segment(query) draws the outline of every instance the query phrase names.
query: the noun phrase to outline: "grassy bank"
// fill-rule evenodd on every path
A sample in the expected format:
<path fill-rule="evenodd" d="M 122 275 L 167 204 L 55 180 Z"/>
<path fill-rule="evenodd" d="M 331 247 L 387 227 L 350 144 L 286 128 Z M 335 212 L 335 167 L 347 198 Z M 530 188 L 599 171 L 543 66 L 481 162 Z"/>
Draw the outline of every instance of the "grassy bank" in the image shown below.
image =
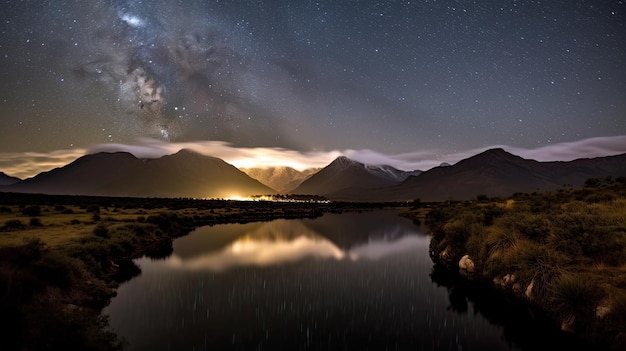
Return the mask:
<path fill-rule="evenodd" d="M 108 322 L 100 316 L 100 312 L 115 295 L 119 284 L 140 272 L 131 259 L 143 256 L 162 257 L 171 253 L 173 239 L 201 225 L 270 220 L 278 218 L 313 218 L 328 212 L 362 210 L 383 206 L 379 204 L 245 202 L 210 200 L 111 198 L 12 194 L 0 193 L 0 324 L 0 350 L 46 350 L 50 349 L 119 350 L 124 344 L 108 327 Z"/>
<path fill-rule="evenodd" d="M 424 220 L 431 235 L 430 252 L 434 262 L 460 273 L 468 279 L 481 282 L 544 312 L 563 330 L 574 333 L 604 348 L 615 350 L 626 350 L 626 183 L 624 178 L 609 179 L 590 179 L 583 189 L 564 188 L 556 192 L 525 194 L 516 194 L 509 198 L 488 198 L 480 195 L 475 201 L 451 202 L 432 204 Z"/>

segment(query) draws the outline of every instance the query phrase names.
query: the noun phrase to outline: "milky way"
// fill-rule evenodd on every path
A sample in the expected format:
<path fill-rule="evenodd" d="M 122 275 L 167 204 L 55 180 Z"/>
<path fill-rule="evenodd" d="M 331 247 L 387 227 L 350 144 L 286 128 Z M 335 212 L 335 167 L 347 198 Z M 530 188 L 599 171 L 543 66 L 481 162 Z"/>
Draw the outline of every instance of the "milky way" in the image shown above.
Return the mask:
<path fill-rule="evenodd" d="M 406 1 L 389 2 L 361 1 L 41 1 L 3 1 L 0 16 L 0 119 L 0 151 L 44 151 L 106 143 L 127 143 L 146 137 L 172 142 L 211 140 L 228 142 L 236 146 L 282 147 L 295 150 L 370 149 L 392 154 L 435 148 L 452 152 L 498 144 L 527 148 L 588 138 L 626 134 L 626 5 L 621 1 Z"/>

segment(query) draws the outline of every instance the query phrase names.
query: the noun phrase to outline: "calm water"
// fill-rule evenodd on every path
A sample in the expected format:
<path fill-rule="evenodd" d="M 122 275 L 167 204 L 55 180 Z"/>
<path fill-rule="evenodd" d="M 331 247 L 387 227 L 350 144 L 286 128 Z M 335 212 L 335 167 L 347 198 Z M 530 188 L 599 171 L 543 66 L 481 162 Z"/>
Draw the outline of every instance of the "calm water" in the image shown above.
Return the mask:
<path fill-rule="evenodd" d="M 111 327 L 129 342 L 128 350 L 173 350 L 236 349 L 255 350 L 283 348 L 329 350 L 399 349 L 422 350 L 522 350 L 511 341 L 515 333 L 483 316 L 477 305 L 442 285 L 432 282 L 433 263 L 428 255 L 428 239 L 424 230 L 393 212 L 329 214 L 317 219 L 289 220 L 203 227 L 175 241 L 173 254 L 165 260 L 137 259 L 143 274 L 120 286 L 118 295 L 104 311 L 110 318 Z"/>

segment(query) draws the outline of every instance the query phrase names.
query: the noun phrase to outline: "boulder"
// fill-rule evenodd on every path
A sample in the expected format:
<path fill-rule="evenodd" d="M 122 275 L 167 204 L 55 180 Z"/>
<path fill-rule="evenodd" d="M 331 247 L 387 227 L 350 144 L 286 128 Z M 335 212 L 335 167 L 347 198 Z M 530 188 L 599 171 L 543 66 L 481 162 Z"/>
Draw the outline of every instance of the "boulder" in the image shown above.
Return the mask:
<path fill-rule="evenodd" d="M 474 273 L 475 271 L 475 267 L 474 263 L 469 256 L 469 255 L 466 254 L 460 259 L 459 264 L 459 269 L 468 273 Z"/>

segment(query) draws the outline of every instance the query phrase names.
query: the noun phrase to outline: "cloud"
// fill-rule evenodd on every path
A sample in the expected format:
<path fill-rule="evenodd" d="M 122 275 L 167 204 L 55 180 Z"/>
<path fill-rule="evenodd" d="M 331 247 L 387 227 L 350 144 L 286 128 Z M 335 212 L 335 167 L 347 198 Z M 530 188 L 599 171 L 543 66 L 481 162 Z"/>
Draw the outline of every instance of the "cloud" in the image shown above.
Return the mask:
<path fill-rule="evenodd" d="M 59 150 L 48 153 L 27 152 L 23 153 L 13 152 L 15 153 L 0 153 L 0 170 L 9 175 L 24 179 L 34 176 L 41 172 L 64 166 L 85 154 L 86 149 L 74 149 L 70 150 Z"/>
<path fill-rule="evenodd" d="M 580 158 L 589 158 L 614 155 L 626 153 L 626 136 L 612 136 L 584 139 L 579 141 L 554 144 L 532 149 L 528 149 L 503 145 L 495 145 L 451 153 L 438 149 L 418 151 L 391 155 L 367 149 L 359 150 L 338 150 L 305 152 L 275 147 L 236 147 L 225 141 L 202 141 L 173 143 L 152 139 L 139 139 L 136 144 L 98 144 L 85 149 L 59 150 L 48 153 L 27 152 L 23 153 L 0 153 L 0 170 L 9 175 L 25 178 L 34 176 L 40 172 L 63 166 L 86 154 L 101 152 L 128 152 L 139 158 L 156 158 L 177 152 L 182 149 L 190 149 L 205 155 L 221 158 L 239 168 L 282 166 L 288 166 L 299 170 L 324 167 L 339 156 L 344 155 L 362 163 L 376 165 L 388 165 L 404 170 L 427 170 L 444 162 L 452 164 L 491 148 L 502 148 L 511 153 L 525 158 L 541 161 L 569 161 Z"/>
<path fill-rule="evenodd" d="M 508 152 L 524 158 L 545 162 L 552 161 L 570 161 L 581 158 L 589 158 L 615 155 L 626 153 L 626 135 L 618 136 L 597 137 L 571 142 L 558 143 L 530 149 L 503 145 L 494 145 L 451 153 L 443 150 L 436 149 L 389 155 L 370 150 L 348 150 L 343 153 L 353 159 L 366 164 L 387 164 L 403 170 L 426 170 L 444 163 L 452 164 L 492 148 L 502 148 Z"/>
<path fill-rule="evenodd" d="M 131 153 L 140 158 L 155 158 L 174 153 L 182 149 L 189 149 L 205 155 L 221 158 L 239 168 L 282 166 L 288 166 L 300 170 L 323 167 L 337 157 L 341 156 L 344 152 L 338 151 L 302 152 L 283 148 L 257 147 L 236 147 L 227 142 L 219 141 L 203 141 L 191 142 L 169 143 L 154 139 L 143 138 L 139 140 L 139 145 L 115 144 L 106 144 L 94 145 L 88 149 L 88 153 L 123 151 Z"/>

